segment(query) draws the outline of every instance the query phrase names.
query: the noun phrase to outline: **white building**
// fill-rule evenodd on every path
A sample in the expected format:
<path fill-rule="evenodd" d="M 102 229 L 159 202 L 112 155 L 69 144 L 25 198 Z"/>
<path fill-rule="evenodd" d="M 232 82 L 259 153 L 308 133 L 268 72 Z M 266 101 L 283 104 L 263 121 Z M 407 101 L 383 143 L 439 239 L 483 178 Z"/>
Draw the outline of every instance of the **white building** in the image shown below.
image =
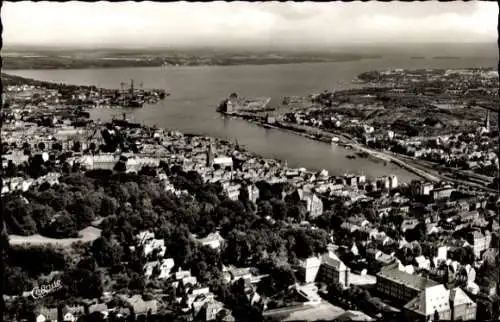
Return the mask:
<path fill-rule="evenodd" d="M 238 200 L 240 192 L 241 186 L 242 185 L 236 184 L 237 185 L 231 184 L 224 184 L 224 192 L 227 194 L 228 198 L 234 201 Z"/>
<path fill-rule="evenodd" d="M 321 258 L 319 257 L 311 257 L 301 262 L 301 265 L 303 268 L 305 272 L 305 278 L 304 276 L 305 283 L 310 283 L 314 282 L 318 273 L 321 263 Z"/>
<path fill-rule="evenodd" d="M 207 236 L 204 238 L 198 239 L 198 242 L 202 244 L 204 246 L 208 246 L 212 248 L 213 249 L 220 249 L 224 241 L 224 240 L 217 231 L 216 233 L 211 233 Z"/>
<path fill-rule="evenodd" d="M 398 179 L 396 175 L 391 175 L 390 178 L 390 189 L 396 189 L 398 186 Z"/>
<path fill-rule="evenodd" d="M 233 161 L 231 157 L 216 157 L 218 158 L 214 158 L 213 163 L 214 165 L 218 165 L 222 168 L 231 167 L 233 167 Z"/>
<path fill-rule="evenodd" d="M 157 277 L 160 279 L 168 278 L 172 269 L 175 265 L 174 259 L 170 258 L 166 259 L 163 259 L 161 263 L 160 264 L 160 275 Z"/>

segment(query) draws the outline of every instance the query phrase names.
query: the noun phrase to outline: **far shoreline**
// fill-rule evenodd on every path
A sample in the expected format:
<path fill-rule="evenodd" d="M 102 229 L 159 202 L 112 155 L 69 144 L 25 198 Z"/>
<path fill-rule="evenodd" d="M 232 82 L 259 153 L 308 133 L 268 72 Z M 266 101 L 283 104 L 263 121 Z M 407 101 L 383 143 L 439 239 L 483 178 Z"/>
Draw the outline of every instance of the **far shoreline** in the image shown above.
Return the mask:
<path fill-rule="evenodd" d="M 162 68 L 166 69 L 185 68 L 208 67 L 234 67 L 271 66 L 291 65 L 306 64 L 322 64 L 352 62 L 383 59 L 383 55 L 378 57 L 355 58 L 347 59 L 334 59 L 321 61 L 315 60 L 293 61 L 258 62 L 252 63 L 251 62 L 228 64 L 195 64 L 173 65 L 169 64 L 147 65 L 134 64 L 113 66 L 87 66 L 83 67 L 63 66 L 57 68 L 47 67 L 28 67 L 30 66 L 15 68 L 2 68 L 2 72 L 8 74 L 9 72 L 24 71 L 59 71 L 82 70 L 91 70 L 100 69 L 107 70 L 147 68 L 153 69 Z"/>

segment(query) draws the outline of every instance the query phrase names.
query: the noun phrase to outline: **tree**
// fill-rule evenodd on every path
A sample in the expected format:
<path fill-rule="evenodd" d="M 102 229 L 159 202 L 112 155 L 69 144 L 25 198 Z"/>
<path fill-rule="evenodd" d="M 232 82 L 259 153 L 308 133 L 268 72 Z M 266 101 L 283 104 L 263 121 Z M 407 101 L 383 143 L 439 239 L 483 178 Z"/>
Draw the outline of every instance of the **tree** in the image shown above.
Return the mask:
<path fill-rule="evenodd" d="M 137 273 L 133 273 L 130 280 L 128 287 L 129 289 L 139 291 L 144 291 L 145 286 L 145 282 L 143 276 Z"/>
<path fill-rule="evenodd" d="M 109 241 L 107 238 L 101 237 L 93 242 L 91 250 L 97 263 L 101 266 L 108 267 L 112 267 L 119 264 L 123 255 L 123 250 L 121 246 L 117 243 L 113 241 Z"/>
<path fill-rule="evenodd" d="M 115 214 L 118 208 L 118 203 L 116 199 L 114 197 L 104 196 L 101 203 L 100 213 L 99 213 L 102 217 L 106 217 Z"/>
<path fill-rule="evenodd" d="M 42 274 L 48 274 L 53 271 L 64 270 L 67 268 L 67 263 L 62 250 L 47 246 L 32 246 L 28 247 L 20 246 L 10 246 L 8 250 L 7 261 L 8 266 L 13 267 L 20 267 L 31 277 L 37 277 Z M 33 263 L 37 263 L 37 265 L 33 265 Z"/>
<path fill-rule="evenodd" d="M 409 191 L 411 199 L 414 200 L 420 193 L 420 188 L 421 182 L 417 180 L 412 180 L 410 183 L 409 187 Z"/>
<path fill-rule="evenodd" d="M 79 261 L 75 268 L 64 274 L 62 279 L 62 283 L 66 296 L 76 296 L 86 298 L 98 298 L 102 295 L 103 289 L 100 272 L 96 270 L 96 264 L 93 258 L 84 258 Z"/>
<path fill-rule="evenodd" d="M 412 248 L 412 252 L 414 257 L 418 257 L 422 255 L 422 248 L 418 242 L 412 242 L 411 246 Z"/>
<path fill-rule="evenodd" d="M 344 287 L 339 283 L 334 283 L 328 286 L 328 295 L 331 296 L 335 296 L 337 297 L 343 293 L 344 289 Z"/>
<path fill-rule="evenodd" d="M 17 173 L 18 169 L 16 165 L 11 161 L 13 160 L 9 160 L 8 163 L 7 169 L 5 171 L 6 177 L 15 177 Z"/>
<path fill-rule="evenodd" d="M 283 201 L 274 199 L 270 201 L 271 202 L 273 206 L 273 210 L 274 218 L 278 220 L 285 220 L 287 217 L 287 209 L 286 205 Z"/>
<path fill-rule="evenodd" d="M 51 222 L 46 231 L 46 236 L 54 238 L 65 238 L 76 237 L 78 236 L 77 227 L 76 223 L 73 216 L 66 211 L 62 211 L 55 215 L 55 219 Z"/>
<path fill-rule="evenodd" d="M 122 160 L 119 160 L 115 165 L 113 170 L 119 172 L 125 172 L 126 170 L 126 161 Z"/>
<path fill-rule="evenodd" d="M 76 141 L 75 143 L 74 141 L 73 150 L 75 152 L 80 152 L 81 150 L 81 145 L 80 141 Z"/>
<path fill-rule="evenodd" d="M 23 201 L 23 199 L 16 197 L 15 199 L 9 202 L 3 203 L 2 212 L 5 217 L 5 221 L 8 231 L 16 234 L 27 235 L 34 235 L 37 231 L 37 226 L 35 222 L 32 217 L 32 205 Z"/>
<path fill-rule="evenodd" d="M 296 283 L 297 279 L 293 271 L 290 266 L 280 266 L 275 268 L 272 272 L 270 277 L 271 279 L 270 283 L 274 288 L 275 291 L 278 292 L 283 290 Z"/>
<path fill-rule="evenodd" d="M 52 148 L 53 150 L 62 151 L 63 149 L 63 147 L 61 143 L 57 142 L 52 144 Z"/>
<path fill-rule="evenodd" d="M 307 212 L 306 208 L 302 202 L 299 203 L 286 208 L 288 209 L 287 213 L 288 217 L 293 218 L 295 221 L 300 223 L 306 219 Z"/>
<path fill-rule="evenodd" d="M 6 294 L 11 295 L 17 295 L 21 294 L 26 291 L 32 289 L 33 285 L 32 281 L 29 277 L 27 273 L 20 267 L 11 267 L 7 266 L 5 270 L 5 286 Z"/>

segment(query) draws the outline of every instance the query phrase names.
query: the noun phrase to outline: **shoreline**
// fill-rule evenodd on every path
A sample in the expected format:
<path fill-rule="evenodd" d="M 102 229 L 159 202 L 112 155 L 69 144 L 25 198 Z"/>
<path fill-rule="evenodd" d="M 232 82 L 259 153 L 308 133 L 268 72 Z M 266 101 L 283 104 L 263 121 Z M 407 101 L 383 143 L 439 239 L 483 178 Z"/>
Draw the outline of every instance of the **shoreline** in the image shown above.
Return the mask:
<path fill-rule="evenodd" d="M 115 62 L 120 62 L 126 60 L 112 60 L 106 59 L 96 60 L 97 64 L 94 65 L 90 64 L 86 66 L 70 66 L 66 65 L 56 66 L 35 66 L 31 65 L 21 66 L 10 66 L 4 62 L 5 67 L 2 72 L 25 70 L 75 70 L 98 69 L 131 68 L 166 68 L 189 67 L 216 67 L 239 66 L 260 66 L 281 65 L 298 64 L 321 63 L 332 63 L 353 62 L 365 60 L 382 59 L 384 56 L 378 56 L 368 57 L 339 58 L 335 59 L 335 58 L 321 60 L 321 59 L 286 60 L 282 61 L 253 61 L 239 62 L 217 63 L 188 63 L 184 64 L 166 63 L 165 62 L 149 64 L 148 63 L 142 64 L 137 62 L 150 62 L 146 60 L 142 60 L 134 61 L 130 64 L 102 65 L 98 63 Z M 22 57 L 14 57 L 17 58 L 24 58 Z"/>
<path fill-rule="evenodd" d="M 410 165 L 406 162 L 401 160 L 396 156 L 387 155 L 382 152 L 369 149 L 363 146 L 359 143 L 348 136 L 344 133 L 334 133 L 312 128 L 299 130 L 292 124 L 285 126 L 273 125 L 257 120 L 258 115 L 254 115 L 238 113 L 224 113 L 218 112 L 226 117 L 233 117 L 242 119 L 261 127 L 268 128 L 272 128 L 293 133 L 307 138 L 326 143 L 331 143 L 332 137 L 338 137 L 340 141 L 336 145 L 367 153 L 372 157 L 386 162 L 390 162 L 395 164 L 409 172 L 419 177 L 432 181 L 451 181 L 464 183 L 460 180 L 454 180 L 447 177 L 430 175 L 433 171 L 426 168 L 428 167 Z M 39 83 L 42 85 L 52 84 L 50 85 L 60 85 L 55 83 L 51 82 L 37 80 L 15 75 L 10 75 L 6 73 L 2 74 L 24 80 Z M 273 158 L 264 158 L 263 156 L 248 150 L 244 149 L 248 153 L 258 158 L 271 160 L 272 159 L 279 163 L 283 161 Z M 469 185 L 478 187 L 484 190 L 492 190 L 482 185 L 467 182 Z M 184 135 L 195 136 L 199 136 L 198 134 L 186 133 L 181 132 L 175 129 L 165 129 L 163 130 L 180 132 Z M 208 136 L 201 136 L 203 137 L 216 139 L 218 141 L 225 141 L 233 146 L 237 146 L 231 142 Z M 84 86 L 64 84 L 69 87 L 82 87 L 91 88 L 96 86 Z M 149 127 L 147 124 L 137 123 L 141 127 Z M 95 110 L 95 107 L 90 108 Z"/>
<path fill-rule="evenodd" d="M 285 126 L 269 124 L 255 119 L 257 115 L 252 116 L 243 114 L 233 113 L 229 114 L 221 113 L 225 117 L 232 117 L 244 120 L 252 124 L 269 129 L 273 129 L 290 133 L 328 144 L 331 140 L 327 140 L 323 137 L 319 137 L 311 132 L 327 134 L 333 137 L 338 137 L 340 142 L 335 144 L 355 151 L 368 153 L 368 158 L 373 158 L 394 164 L 403 169 L 415 175 L 428 181 L 438 183 L 443 181 L 452 182 L 459 184 L 465 184 L 488 192 L 497 193 L 494 189 L 489 188 L 482 184 L 474 182 L 450 178 L 454 174 L 447 174 L 435 173 L 435 170 L 421 164 L 415 164 L 409 160 L 401 160 L 405 156 L 394 155 L 394 152 L 389 154 L 379 151 L 370 149 L 353 140 L 346 135 L 341 133 L 336 133 L 326 132 L 320 129 L 313 129 L 301 131 Z M 350 140 L 353 142 L 345 142 Z"/>
<path fill-rule="evenodd" d="M 374 158 L 373 162 L 379 161 L 386 162 L 390 162 L 409 172 L 427 180 L 438 182 L 442 181 L 437 178 L 429 175 L 420 170 L 407 165 L 403 162 L 399 160 L 385 157 L 378 152 L 364 147 L 355 143 L 344 142 L 339 137 L 339 142 L 333 144 L 344 148 L 359 152 L 365 152 L 369 155 L 364 159 Z M 252 124 L 269 129 L 274 129 L 297 135 L 320 142 L 328 144 L 331 140 L 329 141 L 323 138 L 319 138 L 312 134 L 306 132 L 302 132 L 286 127 L 268 124 L 263 122 L 258 121 L 234 114 L 232 115 L 225 115 L 227 116 L 245 120 Z M 332 133 L 331 133 L 332 137 L 336 136 Z M 340 134 L 336 137 L 342 136 Z"/>

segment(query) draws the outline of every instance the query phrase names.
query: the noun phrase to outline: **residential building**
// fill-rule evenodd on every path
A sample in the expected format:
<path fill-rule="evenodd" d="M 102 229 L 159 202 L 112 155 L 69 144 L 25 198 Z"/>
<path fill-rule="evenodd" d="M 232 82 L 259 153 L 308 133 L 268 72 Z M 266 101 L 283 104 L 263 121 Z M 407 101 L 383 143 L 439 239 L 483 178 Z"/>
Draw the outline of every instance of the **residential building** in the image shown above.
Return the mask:
<path fill-rule="evenodd" d="M 212 248 L 213 249 L 219 249 L 222 245 L 224 241 L 224 239 L 220 236 L 219 232 L 214 232 L 216 233 L 211 233 L 205 237 L 197 240 L 200 243 L 204 246 L 208 246 Z"/>
<path fill-rule="evenodd" d="M 213 159 L 213 165 L 217 165 L 221 168 L 224 169 L 227 167 L 233 168 L 233 159 L 230 157 L 218 157 Z"/>
<path fill-rule="evenodd" d="M 470 243 L 473 249 L 475 255 L 478 259 L 480 257 L 482 252 L 487 249 L 489 248 L 491 241 L 491 233 L 488 231 L 484 234 L 477 230 L 476 230 L 472 232 L 467 236 L 467 242 Z"/>
<path fill-rule="evenodd" d="M 422 183 L 419 188 L 419 194 L 422 195 L 430 195 L 431 191 L 435 188 L 434 187 L 432 183 Z"/>
<path fill-rule="evenodd" d="M 320 267 L 318 275 L 320 281 L 324 282 L 330 285 L 332 283 L 338 283 L 345 287 L 349 287 L 349 278 L 350 270 L 338 257 L 331 253 L 324 255 L 321 257 L 322 264 Z"/>
<path fill-rule="evenodd" d="M 113 170 L 114 167 L 119 160 L 118 156 L 114 154 L 102 154 L 98 155 L 85 155 L 81 157 L 78 161 L 82 166 L 89 170 L 95 170 L 99 169 L 104 170 Z"/>
<path fill-rule="evenodd" d="M 260 193 L 258 188 L 256 185 L 252 184 L 247 187 L 248 191 L 248 196 L 250 201 L 251 201 L 255 204 L 257 201 L 259 197 Z"/>
<path fill-rule="evenodd" d="M 379 178 L 378 177 L 376 181 L 378 186 L 381 189 L 389 190 L 391 186 L 391 182 L 389 177 L 384 177 L 386 176 Z"/>
<path fill-rule="evenodd" d="M 153 232 L 145 231 L 141 231 L 136 237 L 137 240 L 139 245 L 143 245 L 146 242 L 152 239 L 154 239 L 155 235 Z"/>
<path fill-rule="evenodd" d="M 169 258 L 167 259 L 163 259 L 161 262 L 159 267 L 160 271 L 158 278 L 162 279 L 164 278 L 168 278 L 172 269 L 175 265 L 174 260 L 173 258 Z"/>
<path fill-rule="evenodd" d="M 191 276 L 191 272 L 188 270 L 184 271 L 179 268 L 180 269 L 176 272 L 175 273 L 175 279 L 177 280 L 181 280 L 183 279 Z"/>
<path fill-rule="evenodd" d="M 323 203 L 321 199 L 314 192 L 302 189 L 298 189 L 297 192 L 300 199 L 301 200 L 306 202 L 306 209 L 309 213 L 310 218 L 316 218 L 322 214 L 323 212 Z"/>
<path fill-rule="evenodd" d="M 143 266 L 144 274 L 145 276 L 149 278 L 150 277 L 153 275 L 154 268 L 156 267 L 157 263 L 158 262 L 148 262 Z"/>
<path fill-rule="evenodd" d="M 448 258 L 448 251 L 450 247 L 448 246 L 439 246 L 437 250 L 437 254 L 436 258 L 438 259 L 447 260 Z"/>
<path fill-rule="evenodd" d="M 301 262 L 301 264 L 304 275 L 304 279 L 305 283 L 311 283 L 315 281 L 321 265 L 321 258 L 319 257 L 311 257 Z"/>
<path fill-rule="evenodd" d="M 205 303 L 200 311 L 201 316 L 198 318 L 202 321 L 211 321 L 216 320 L 217 316 L 217 315 L 223 308 L 223 303 L 219 302 L 215 300 L 213 300 Z"/>
<path fill-rule="evenodd" d="M 123 300 L 132 307 L 133 311 L 134 312 L 136 316 L 149 314 L 149 311 L 152 315 L 157 313 L 157 301 L 155 300 L 144 301 L 141 295 L 135 295 L 129 298 L 125 296 L 121 296 L 122 300 Z"/>
<path fill-rule="evenodd" d="M 440 284 L 425 289 L 416 297 L 406 304 L 404 308 L 405 316 L 409 319 L 413 321 L 421 320 L 425 321 L 433 319 L 437 312 L 440 320 L 450 320 L 454 321 L 459 320 L 474 320 L 476 317 L 476 312 L 477 306 L 459 287 L 448 290 L 444 285 Z"/>
<path fill-rule="evenodd" d="M 353 175 L 348 175 L 344 177 L 346 184 L 347 185 L 353 187 L 357 186 L 358 182 L 357 181 L 357 177 Z"/>
<path fill-rule="evenodd" d="M 450 198 L 451 195 L 454 190 L 452 187 L 441 187 L 443 188 L 438 188 L 431 191 L 432 196 L 433 200 L 439 200 L 446 199 Z"/>
<path fill-rule="evenodd" d="M 229 274 L 230 280 L 233 283 L 240 279 L 249 280 L 252 278 L 252 274 L 250 268 L 242 268 L 230 267 L 226 269 Z"/>
<path fill-rule="evenodd" d="M 38 310 L 38 311 L 36 315 L 36 322 L 45 322 L 54 321 L 54 322 L 58 321 L 58 309 L 56 308 L 49 308 L 43 307 Z"/>
<path fill-rule="evenodd" d="M 439 284 L 432 280 L 416 275 L 409 274 L 398 269 L 398 266 L 390 265 L 392 266 L 384 267 L 377 275 L 377 291 L 391 298 L 402 300 L 403 302 L 407 302 L 414 298 L 422 291 L 428 287 Z"/>
<path fill-rule="evenodd" d="M 151 239 L 153 240 L 146 241 L 143 245 L 143 251 L 145 256 L 147 256 L 151 254 L 155 251 L 157 251 L 159 257 L 163 257 L 166 251 L 166 248 L 164 244 L 164 240 L 162 239 Z"/>
<path fill-rule="evenodd" d="M 318 281 L 324 282 L 328 284 L 334 283 L 338 283 L 345 287 L 349 287 L 349 276 L 350 270 L 332 251 L 322 256 L 312 257 L 300 262 L 299 271 L 303 280 L 307 283 Z"/>
<path fill-rule="evenodd" d="M 475 320 L 477 312 L 477 304 L 472 301 L 463 290 L 458 287 L 449 291 L 450 295 L 451 320 L 462 320 L 466 321 L 471 320 Z"/>
<path fill-rule="evenodd" d="M 409 219 L 404 219 L 402 223 L 401 224 L 401 228 L 400 228 L 402 232 L 406 232 L 405 231 L 414 229 L 419 223 L 418 219 L 412 218 L 407 218 Z"/>
<path fill-rule="evenodd" d="M 390 178 L 390 189 L 396 189 L 398 186 L 398 180 L 397 176 L 393 175 L 391 175 Z"/>
<path fill-rule="evenodd" d="M 69 322 L 74 322 L 78 320 L 78 318 L 84 315 L 85 311 L 83 306 L 67 306 L 62 308 L 61 307 L 63 320 Z"/>
<path fill-rule="evenodd" d="M 224 192 L 227 194 L 228 198 L 234 201 L 238 200 L 240 192 L 241 186 L 238 184 L 225 184 L 224 187 Z"/>

